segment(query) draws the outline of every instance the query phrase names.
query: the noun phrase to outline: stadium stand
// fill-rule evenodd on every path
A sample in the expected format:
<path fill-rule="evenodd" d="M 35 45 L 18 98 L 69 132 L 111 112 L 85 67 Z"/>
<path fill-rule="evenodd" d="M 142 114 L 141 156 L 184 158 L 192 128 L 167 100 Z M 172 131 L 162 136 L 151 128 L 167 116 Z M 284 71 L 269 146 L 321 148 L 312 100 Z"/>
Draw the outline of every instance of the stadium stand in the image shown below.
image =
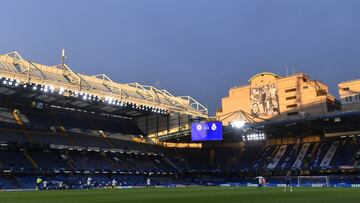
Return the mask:
<path fill-rule="evenodd" d="M 189 185 L 219 185 L 224 184 L 245 185 L 257 183 L 256 175 L 266 176 L 270 185 L 283 184 L 283 176 L 290 172 L 292 174 L 293 184 L 297 184 L 298 177 L 303 176 L 304 184 L 314 184 L 319 180 L 324 182 L 323 176 L 334 186 L 360 183 L 357 173 L 359 169 L 358 162 L 360 158 L 360 142 L 357 123 L 360 119 L 360 111 L 342 112 L 335 112 L 327 114 L 298 117 L 282 120 L 266 120 L 246 125 L 242 131 L 234 130 L 232 126 L 224 127 L 224 142 L 190 143 L 190 123 L 207 120 L 207 109 L 190 97 L 176 97 L 165 90 L 158 90 L 154 87 L 144 86 L 137 83 L 119 84 L 112 81 L 105 75 L 89 76 L 76 73 L 64 64 L 50 67 L 30 62 L 24 59 L 16 52 L 0 56 L 0 187 L 7 189 L 35 189 L 36 179 L 40 177 L 49 184 L 46 189 L 79 189 L 111 186 L 111 182 L 115 179 L 119 186 L 144 186 L 147 178 L 151 177 L 153 185 L 160 186 Z M 346 136 L 321 136 L 313 137 L 326 131 L 331 135 L 345 130 L 354 132 Z M 246 139 L 252 132 L 263 132 L 270 137 L 258 136 L 257 140 Z M 88 176 L 92 179 L 91 186 L 87 185 Z M 169 142 L 173 147 L 166 147 L 164 140 Z M 319 179 L 304 178 L 312 175 Z"/>
<path fill-rule="evenodd" d="M 322 170 L 330 170 L 334 173 L 338 170 L 353 169 L 357 167 L 356 156 L 360 149 L 359 137 L 329 138 L 319 142 L 299 142 L 292 144 L 266 144 L 262 142 L 245 144 L 240 147 L 218 147 L 214 145 L 205 146 L 199 149 L 195 148 L 162 148 L 158 146 L 135 142 L 131 141 L 134 135 L 139 135 L 143 133 L 128 119 L 109 119 L 91 115 L 75 114 L 57 111 L 49 112 L 39 110 L 33 111 L 6 107 L 2 107 L 0 125 L 2 126 L 0 134 L 0 169 L 4 172 L 0 180 L 3 188 L 34 188 L 35 180 L 39 175 L 49 180 L 49 188 L 58 189 L 60 181 L 69 188 L 83 188 L 87 176 L 92 175 L 94 187 L 102 187 L 110 184 L 114 177 L 121 185 L 143 186 L 146 175 L 152 174 L 155 185 L 185 184 L 201 184 L 210 185 L 236 181 L 240 183 L 256 183 L 250 176 L 257 174 L 268 174 L 272 184 L 281 184 L 281 178 L 276 179 L 274 175 L 283 175 L 285 171 L 291 171 L 295 174 L 303 174 L 307 170 L 320 175 Z M 340 180 L 338 176 L 332 175 L 331 184 L 347 184 L 359 181 L 355 176 L 348 176 Z M 97 132 L 97 128 L 107 133 L 105 137 Z M 17 118 L 12 111 L 16 112 L 21 122 L 17 122 Z M 181 178 L 177 180 L 173 178 L 180 174 Z M 112 133 L 118 135 L 113 138 Z"/>

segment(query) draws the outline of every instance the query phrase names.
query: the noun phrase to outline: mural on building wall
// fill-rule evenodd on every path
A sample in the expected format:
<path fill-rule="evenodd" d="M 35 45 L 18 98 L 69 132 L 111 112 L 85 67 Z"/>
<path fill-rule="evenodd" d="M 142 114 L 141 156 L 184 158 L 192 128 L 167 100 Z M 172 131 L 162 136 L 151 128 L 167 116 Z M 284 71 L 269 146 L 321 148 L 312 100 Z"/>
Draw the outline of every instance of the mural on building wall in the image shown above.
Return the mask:
<path fill-rule="evenodd" d="M 275 84 L 269 84 L 261 87 L 251 88 L 250 89 L 250 99 L 251 115 L 256 118 L 263 117 L 274 116 L 280 114 L 279 103 L 278 92 L 277 88 Z"/>

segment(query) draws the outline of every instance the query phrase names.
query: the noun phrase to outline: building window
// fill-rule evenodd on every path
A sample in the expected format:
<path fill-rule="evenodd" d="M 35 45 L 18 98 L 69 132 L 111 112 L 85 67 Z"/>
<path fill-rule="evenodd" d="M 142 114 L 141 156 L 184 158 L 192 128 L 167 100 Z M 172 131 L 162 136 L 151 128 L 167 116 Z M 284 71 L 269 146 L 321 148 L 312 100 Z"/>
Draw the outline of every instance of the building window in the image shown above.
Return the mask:
<path fill-rule="evenodd" d="M 286 114 L 289 116 L 294 116 L 298 115 L 298 112 L 291 112 Z"/>
<path fill-rule="evenodd" d="M 345 97 L 345 101 L 348 102 L 349 101 L 348 97 Z"/>
<path fill-rule="evenodd" d="M 352 102 L 352 96 L 349 96 L 349 102 Z"/>
<path fill-rule="evenodd" d="M 349 87 L 344 87 L 343 90 L 345 90 L 345 91 L 349 90 Z"/>
<path fill-rule="evenodd" d="M 293 89 L 289 89 L 285 90 L 285 93 L 294 92 L 296 91 L 296 88 L 291 88 Z"/>
<path fill-rule="evenodd" d="M 291 105 L 287 105 L 288 110 L 290 108 L 296 108 L 297 106 L 297 104 L 293 104 Z"/>
<path fill-rule="evenodd" d="M 303 89 L 308 89 L 308 86 L 303 86 Z"/>
<path fill-rule="evenodd" d="M 327 95 L 327 94 L 326 90 L 317 90 L 317 96 L 322 96 Z"/>
<path fill-rule="evenodd" d="M 292 96 L 290 97 L 286 97 L 286 100 L 293 100 L 297 98 L 296 96 Z"/>

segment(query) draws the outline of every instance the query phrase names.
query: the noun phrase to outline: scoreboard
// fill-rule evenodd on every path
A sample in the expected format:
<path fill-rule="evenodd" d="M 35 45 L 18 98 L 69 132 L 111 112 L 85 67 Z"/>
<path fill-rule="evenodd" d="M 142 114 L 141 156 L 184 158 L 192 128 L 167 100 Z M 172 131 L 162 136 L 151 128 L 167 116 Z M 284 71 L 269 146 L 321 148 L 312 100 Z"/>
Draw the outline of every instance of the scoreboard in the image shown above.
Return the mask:
<path fill-rule="evenodd" d="M 221 141 L 223 138 L 222 123 L 220 122 L 201 122 L 197 123 L 192 123 L 191 133 L 192 141 Z"/>

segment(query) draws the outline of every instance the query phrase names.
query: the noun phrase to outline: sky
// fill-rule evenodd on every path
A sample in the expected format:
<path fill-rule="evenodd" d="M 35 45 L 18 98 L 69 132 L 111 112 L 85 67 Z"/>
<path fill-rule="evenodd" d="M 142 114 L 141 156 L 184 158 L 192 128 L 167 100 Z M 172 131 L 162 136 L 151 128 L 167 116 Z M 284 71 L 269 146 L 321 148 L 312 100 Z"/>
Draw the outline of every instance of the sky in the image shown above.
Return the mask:
<path fill-rule="evenodd" d="M 165 89 L 178 96 L 189 95 L 208 107 L 210 115 L 214 115 L 216 110 L 221 107 L 221 98 L 228 95 L 229 88 L 246 84 L 251 76 L 264 71 L 272 72 L 284 76 L 286 67 L 289 74 L 296 72 L 304 72 L 313 78 L 324 82 L 329 85 L 332 94 L 337 95 L 337 84 L 342 81 L 360 78 L 360 0 L 170 0 L 63 0 L 59 1 L 39 0 L 13 0 L 1 1 L 0 22 L 0 54 L 17 50 L 24 58 L 43 64 L 50 65 L 60 64 L 61 49 L 66 48 L 67 58 L 66 62 L 74 71 L 91 75 L 103 73 L 119 83 L 134 82 L 155 86 L 160 89 Z"/>

